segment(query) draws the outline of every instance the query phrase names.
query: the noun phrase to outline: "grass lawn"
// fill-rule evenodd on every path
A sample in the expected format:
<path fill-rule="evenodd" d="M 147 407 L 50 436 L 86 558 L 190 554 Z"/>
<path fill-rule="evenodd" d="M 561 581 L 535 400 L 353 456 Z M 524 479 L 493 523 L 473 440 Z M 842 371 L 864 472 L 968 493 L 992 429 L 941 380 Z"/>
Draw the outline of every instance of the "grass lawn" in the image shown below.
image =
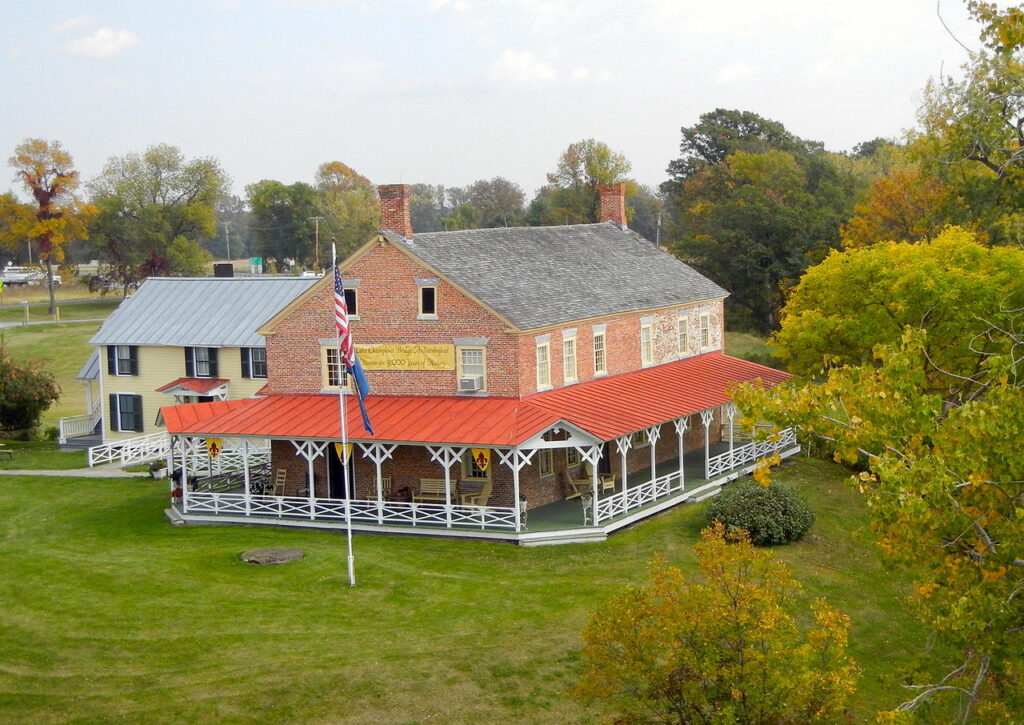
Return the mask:
<path fill-rule="evenodd" d="M 5 349 L 12 359 L 18 362 L 41 361 L 43 366 L 55 375 L 62 391 L 61 399 L 43 414 L 42 427 L 56 425 L 57 420 L 62 417 L 85 413 L 85 389 L 75 377 L 93 350 L 87 343 L 102 323 L 86 323 L 82 322 L 8 328 L 0 329 L 0 338 Z"/>
<path fill-rule="evenodd" d="M 167 484 L 146 479 L 92 480 L 9 476 L 0 478 L 0 599 L 4 607 L 4 634 L 0 641 L 0 723 L 138 722 L 591 723 L 597 716 L 562 695 L 579 671 L 580 632 L 590 612 L 627 584 L 642 582 L 655 551 L 689 570 L 694 564 L 692 546 L 702 525 L 703 504 L 680 507 L 616 535 L 604 544 L 524 549 L 502 544 L 365 535 L 355 536 L 357 588 L 346 587 L 344 537 L 324 532 L 236 526 L 171 527 L 162 516 Z M 882 569 L 865 527 L 865 508 L 844 483 L 845 472 L 827 461 L 801 460 L 779 474 L 807 493 L 819 519 L 804 542 L 776 550 L 804 583 L 803 600 L 824 594 L 853 618 L 852 651 L 864 670 L 853 721 L 872 721 L 874 711 L 898 701 L 897 672 L 924 644 L 924 636 L 905 613 L 902 582 Z M 304 560 L 273 568 L 240 563 L 240 551 L 265 546 L 291 546 L 307 552 Z"/>
<path fill-rule="evenodd" d="M 764 337 L 749 333 L 726 331 L 725 336 L 724 350 L 726 354 L 784 370 L 785 366 L 784 362 L 775 357 L 771 346 Z"/>
<path fill-rule="evenodd" d="M 13 454 L 10 459 L 6 456 L 0 457 L 0 470 L 10 470 L 14 469 L 29 470 L 64 470 L 88 467 L 86 450 L 66 451 L 61 451 L 55 441 L 27 441 L 4 440 L 4 444 Z"/>
<path fill-rule="evenodd" d="M 105 319 L 123 301 L 119 295 L 82 303 L 70 304 L 58 304 L 60 319 L 63 322 L 67 321 Z M 46 321 L 53 319 L 48 313 L 46 302 L 29 305 L 29 320 L 33 322 Z M 20 323 L 24 321 L 25 315 L 23 307 L 16 309 L 0 309 L 0 322 L 13 322 Z"/>

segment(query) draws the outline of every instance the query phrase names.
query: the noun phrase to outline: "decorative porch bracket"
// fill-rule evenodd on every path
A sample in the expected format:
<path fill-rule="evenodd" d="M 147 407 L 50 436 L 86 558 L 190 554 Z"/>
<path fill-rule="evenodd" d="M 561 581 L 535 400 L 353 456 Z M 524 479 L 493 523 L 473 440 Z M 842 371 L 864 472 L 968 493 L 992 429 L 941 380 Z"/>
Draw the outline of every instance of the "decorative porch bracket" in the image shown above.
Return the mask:
<path fill-rule="evenodd" d="M 520 486 L 519 473 L 522 468 L 530 463 L 536 450 L 523 451 L 517 448 L 509 449 L 495 449 L 501 462 L 512 470 L 514 487 L 513 494 L 513 508 L 515 512 L 515 532 L 521 531 L 522 525 L 522 507 L 520 501 Z"/>
<path fill-rule="evenodd" d="M 381 466 L 384 461 L 392 458 L 394 452 L 397 448 L 399 444 L 369 443 L 358 443 L 359 448 L 363 451 L 363 456 L 370 459 L 375 465 L 375 472 L 376 492 L 378 515 L 378 523 L 383 525 L 384 519 L 384 515 Z"/>
<path fill-rule="evenodd" d="M 304 441 L 298 441 L 292 440 L 291 442 L 296 450 L 296 455 L 301 455 L 307 462 L 308 493 L 309 503 L 308 501 L 310 519 L 315 519 L 315 490 L 313 466 L 314 459 L 322 456 L 326 450 L 330 442 Z"/>
<path fill-rule="evenodd" d="M 446 528 L 452 527 L 450 466 L 459 461 L 466 450 L 466 447 L 440 446 L 426 446 L 429 452 L 432 460 L 440 464 L 444 469 L 446 516 Z"/>
<path fill-rule="evenodd" d="M 704 428 L 705 458 L 705 479 L 710 479 L 710 470 L 709 465 L 710 453 L 710 426 L 714 418 L 714 408 L 699 411 Z"/>

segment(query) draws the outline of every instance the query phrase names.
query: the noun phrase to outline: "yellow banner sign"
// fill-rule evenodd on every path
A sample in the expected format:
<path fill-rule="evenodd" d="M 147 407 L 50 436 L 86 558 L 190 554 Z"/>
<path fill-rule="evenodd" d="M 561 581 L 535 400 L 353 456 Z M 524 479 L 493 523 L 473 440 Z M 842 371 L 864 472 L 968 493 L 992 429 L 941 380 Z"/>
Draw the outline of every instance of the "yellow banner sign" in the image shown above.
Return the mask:
<path fill-rule="evenodd" d="M 356 349 L 363 368 L 367 370 L 455 370 L 455 358 L 454 345 L 446 344 L 408 344 L 390 343 L 388 344 L 356 344 Z"/>
<path fill-rule="evenodd" d="M 217 459 L 223 448 L 223 443 L 222 439 L 214 438 L 210 438 L 205 440 L 206 449 L 208 454 L 211 459 Z"/>
<path fill-rule="evenodd" d="M 339 459 L 343 464 L 347 464 L 352 452 L 353 446 L 351 443 L 343 445 L 340 443 L 334 443 L 335 450 Z"/>
<path fill-rule="evenodd" d="M 474 448 L 470 450 L 475 464 L 483 473 L 488 469 L 491 456 L 491 449 L 478 449 Z"/>

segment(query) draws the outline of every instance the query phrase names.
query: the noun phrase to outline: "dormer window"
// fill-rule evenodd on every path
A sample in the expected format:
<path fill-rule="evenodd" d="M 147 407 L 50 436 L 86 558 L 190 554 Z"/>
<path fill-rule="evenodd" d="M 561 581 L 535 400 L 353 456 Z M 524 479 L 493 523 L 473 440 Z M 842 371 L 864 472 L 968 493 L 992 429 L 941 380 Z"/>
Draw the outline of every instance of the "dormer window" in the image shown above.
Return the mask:
<path fill-rule="evenodd" d="M 344 287 L 344 297 L 348 314 L 350 319 L 358 318 L 359 314 L 357 289 L 353 287 Z"/>

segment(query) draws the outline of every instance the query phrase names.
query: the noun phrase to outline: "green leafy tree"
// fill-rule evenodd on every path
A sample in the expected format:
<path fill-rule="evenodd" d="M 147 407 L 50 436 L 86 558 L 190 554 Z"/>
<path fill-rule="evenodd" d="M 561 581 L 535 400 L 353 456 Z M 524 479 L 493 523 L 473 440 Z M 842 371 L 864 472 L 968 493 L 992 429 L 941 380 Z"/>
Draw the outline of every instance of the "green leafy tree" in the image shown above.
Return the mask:
<path fill-rule="evenodd" d="M 610 722 L 641 724 L 737 723 L 741 724 L 833 722 L 839 719 L 852 692 L 857 670 L 846 654 L 848 618 L 819 599 L 813 604 L 809 627 L 803 632 L 794 619 L 794 593 L 799 586 L 783 563 L 767 551 L 755 549 L 743 534 L 727 534 L 721 525 L 705 530 L 696 548 L 702 580 L 688 581 L 682 571 L 656 559 L 648 588 L 631 587 L 613 599 L 592 617 L 584 632 L 584 672 L 572 694 L 587 703 L 603 702 L 611 714 Z"/>
<path fill-rule="evenodd" d="M 58 141 L 49 142 L 42 139 L 29 139 L 17 146 L 9 162 L 16 170 L 16 178 L 33 199 L 33 204 L 22 205 L 12 196 L 8 195 L 0 204 L 0 243 L 16 248 L 24 239 L 36 247 L 39 258 L 45 262 L 49 295 L 49 311 L 52 316 L 56 311 L 54 288 L 54 263 L 60 264 L 64 260 L 66 247 L 73 241 L 89 237 L 86 222 L 96 213 L 95 208 L 79 199 L 77 192 L 80 181 L 71 156 Z"/>
<path fill-rule="evenodd" d="M 853 191 L 824 155 L 799 159 L 787 152 L 774 149 L 761 153 L 738 151 L 719 163 L 707 166 L 685 179 L 673 201 L 678 211 L 677 240 L 669 249 L 732 292 L 728 303 L 734 324 L 765 331 L 777 328 L 779 313 L 788 287 L 794 284 L 804 270 L 838 244 L 839 222 L 848 215 Z"/>
<path fill-rule="evenodd" d="M 537 193 L 548 197 L 542 204 L 537 206 L 531 223 L 557 224 L 592 223 L 598 221 L 600 208 L 598 185 L 626 182 L 632 166 L 625 156 L 612 150 L 607 144 L 593 139 L 586 139 L 569 145 L 559 158 L 554 172 L 547 174 L 548 185 Z M 548 208 L 541 213 L 542 207 Z"/>
<path fill-rule="evenodd" d="M 825 379 L 811 382 L 800 379 L 767 392 L 748 385 L 734 393 L 734 398 L 750 417 L 793 427 L 831 449 L 837 460 L 855 463 L 865 469 L 851 480 L 866 497 L 881 551 L 892 563 L 910 569 L 917 579 L 911 602 L 918 617 L 945 644 L 960 651 L 962 657 L 933 681 L 913 686 L 913 696 L 897 709 L 910 714 L 929 705 L 924 722 L 1019 722 L 1024 713 L 1024 697 L 1019 687 L 1024 629 L 1024 606 L 1019 595 L 1024 587 L 1024 458 L 1018 435 L 1024 427 L 1024 369 L 1018 352 L 1024 343 L 1017 324 L 1002 330 L 976 317 L 974 333 L 979 336 L 1004 336 L 1003 353 L 988 356 L 970 377 L 945 372 L 946 388 L 936 385 L 936 370 L 927 353 L 928 333 L 908 326 L 900 340 L 875 348 L 876 362 L 830 368 Z M 862 303 L 852 296 L 847 303 L 853 314 Z"/>
<path fill-rule="evenodd" d="M 630 228 L 653 242 L 660 242 L 662 237 L 660 228 L 662 224 L 665 204 L 663 198 L 648 186 L 637 186 L 634 194 L 628 196 L 626 201 Z"/>
<path fill-rule="evenodd" d="M 431 232 L 444 230 L 443 218 L 447 215 L 445 202 L 446 190 L 443 185 L 420 184 L 411 184 L 410 211 L 412 226 L 415 232 Z"/>
<path fill-rule="evenodd" d="M 465 191 L 468 203 L 477 210 L 479 217 L 479 226 L 486 228 L 509 226 L 519 226 L 523 225 L 525 195 L 520 186 L 498 175 L 492 179 L 481 179 L 470 184 Z"/>
<path fill-rule="evenodd" d="M 217 236 L 216 205 L 225 195 L 230 180 L 216 160 L 209 158 L 187 160 L 178 147 L 159 143 L 142 152 L 109 159 L 101 174 L 89 184 L 93 202 L 99 209 L 99 215 L 91 229 L 100 241 L 112 268 L 119 271 L 126 286 L 142 276 L 171 273 L 172 265 L 168 262 L 169 247 L 178 236 L 196 242 Z"/>
<path fill-rule="evenodd" d="M 287 186 L 276 180 L 263 180 L 246 187 L 247 198 L 252 214 L 252 232 L 256 251 L 263 257 L 274 259 L 277 270 L 284 268 L 284 259 L 291 258 L 303 263 L 313 264 L 315 253 L 315 217 L 323 215 L 322 197 L 316 189 L 308 184 L 299 182 Z"/>
<path fill-rule="evenodd" d="M 37 363 L 23 365 L 13 362 L 0 342 L 0 430 L 9 431 L 33 430 L 38 424 L 41 415 L 55 402 L 60 398 L 60 389 L 53 375 L 39 367 Z"/>
<path fill-rule="evenodd" d="M 952 227 L 931 241 L 915 244 L 890 242 L 832 254 L 822 263 L 808 270 L 794 289 L 782 312 L 782 325 L 775 337 L 777 355 L 787 361 L 790 371 L 807 378 L 816 374 L 824 365 L 872 364 L 875 346 L 898 343 L 906 326 L 927 329 L 926 355 L 938 367 L 928 372 L 929 389 L 946 388 L 949 379 L 938 369 L 969 377 L 979 370 L 989 355 L 1005 351 L 1006 338 L 984 334 L 977 321 L 983 318 L 998 327 L 1010 326 L 1015 314 L 1003 304 L 1024 278 L 1024 251 L 1010 247 L 987 248 L 977 243 L 973 234 Z"/>
<path fill-rule="evenodd" d="M 339 258 L 344 258 L 370 240 L 380 223 L 380 210 L 375 186 L 366 178 L 340 161 L 333 161 L 321 165 L 317 171 L 316 186 L 322 197 L 323 214 L 326 218 L 326 229 L 321 228 L 321 243 L 326 237 L 337 243 Z M 322 242 L 321 247 L 327 249 Z"/>
<path fill-rule="evenodd" d="M 189 277 L 203 276 L 208 274 L 213 260 L 212 254 L 195 241 L 190 240 L 183 236 L 177 236 L 171 243 L 167 251 L 167 261 L 169 265 L 169 273 L 174 276 Z"/>

